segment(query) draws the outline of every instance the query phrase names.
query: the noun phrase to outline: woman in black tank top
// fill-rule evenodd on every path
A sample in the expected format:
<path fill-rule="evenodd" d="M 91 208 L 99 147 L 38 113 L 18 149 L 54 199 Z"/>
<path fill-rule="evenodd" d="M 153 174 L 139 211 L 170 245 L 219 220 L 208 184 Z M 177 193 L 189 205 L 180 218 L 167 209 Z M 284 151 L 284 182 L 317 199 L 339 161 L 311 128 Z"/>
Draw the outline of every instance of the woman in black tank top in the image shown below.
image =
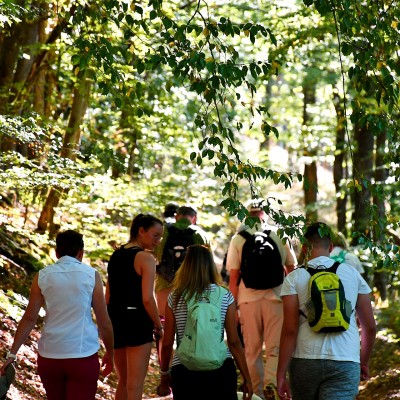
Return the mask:
<path fill-rule="evenodd" d="M 147 371 L 154 333 L 160 337 L 164 336 L 154 295 L 155 261 L 154 257 L 148 250 L 152 251 L 160 241 L 163 233 L 163 222 L 151 215 L 140 214 L 133 220 L 130 232 L 130 241 L 115 251 L 110 258 L 107 271 L 108 277 L 106 294 L 108 311 L 113 325 L 114 333 L 114 358 L 118 381 L 115 400 L 129 399 L 142 400 L 144 382 Z"/>

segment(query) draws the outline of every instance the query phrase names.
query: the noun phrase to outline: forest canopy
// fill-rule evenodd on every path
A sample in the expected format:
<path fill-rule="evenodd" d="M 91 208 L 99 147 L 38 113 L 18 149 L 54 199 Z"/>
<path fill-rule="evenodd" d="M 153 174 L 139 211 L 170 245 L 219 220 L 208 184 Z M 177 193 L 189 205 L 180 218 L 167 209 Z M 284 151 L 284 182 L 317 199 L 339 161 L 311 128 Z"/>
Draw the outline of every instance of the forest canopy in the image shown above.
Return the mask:
<path fill-rule="evenodd" d="M 365 256 L 375 278 L 383 279 L 379 286 L 397 287 L 400 256 L 399 197 L 399 75 L 400 9 L 398 1 L 352 2 L 344 0 L 228 1 L 75 1 L 4 0 L 0 6 L 0 190 L 3 206 L 21 210 L 19 229 L 25 233 L 29 212 L 37 214 L 35 225 L 29 234 L 52 236 L 56 230 L 72 227 L 86 231 L 92 247 L 91 257 L 104 257 L 97 249 L 112 238 L 122 240 L 133 214 L 141 211 L 159 213 L 168 201 L 195 203 L 204 217 L 200 222 L 217 237 L 217 243 L 223 247 L 236 227 L 235 215 L 241 221 L 248 215 L 244 202 L 251 198 L 263 198 L 266 213 L 279 225 L 281 235 L 299 236 L 306 222 L 319 219 L 334 225 Z M 14 225 L 15 214 L 1 213 L 2 228 Z"/>

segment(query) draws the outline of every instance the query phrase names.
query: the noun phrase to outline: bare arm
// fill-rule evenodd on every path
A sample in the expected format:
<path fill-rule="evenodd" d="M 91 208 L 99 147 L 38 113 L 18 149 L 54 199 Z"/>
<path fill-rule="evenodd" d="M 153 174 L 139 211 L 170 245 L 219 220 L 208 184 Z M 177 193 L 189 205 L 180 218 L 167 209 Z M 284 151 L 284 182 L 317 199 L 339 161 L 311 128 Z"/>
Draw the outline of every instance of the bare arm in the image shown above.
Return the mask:
<path fill-rule="evenodd" d="M 105 298 L 103 290 L 103 285 L 99 274 L 96 270 L 95 277 L 95 285 L 92 297 L 92 304 L 96 319 L 101 339 L 102 339 L 106 352 L 105 356 L 103 358 L 103 375 L 105 376 L 112 372 L 113 368 L 113 363 L 114 351 L 113 346 L 114 342 L 113 331 L 112 325 L 109 317 L 107 311 Z"/>
<path fill-rule="evenodd" d="M 236 304 L 234 301 L 228 308 L 225 320 L 225 328 L 227 336 L 227 340 L 228 346 L 231 352 L 244 380 L 244 399 L 251 399 L 253 392 L 251 381 L 246 361 L 245 356 L 244 350 L 240 341 L 237 330 L 236 313 Z"/>
<path fill-rule="evenodd" d="M 285 272 L 286 276 L 287 275 L 295 269 L 295 265 L 286 265 L 284 266 Z"/>
<path fill-rule="evenodd" d="M 284 267 L 286 275 L 287 275 L 294 270 L 297 263 L 296 261 L 296 257 L 293 248 L 289 243 L 288 240 L 285 244 L 286 253 L 286 258 Z"/>
<path fill-rule="evenodd" d="M 160 383 L 157 389 L 157 393 L 161 396 L 165 396 L 170 394 L 170 376 L 169 367 L 171 362 L 171 358 L 173 350 L 175 331 L 176 324 L 175 317 L 170 307 L 167 304 L 165 312 L 165 330 L 162 347 L 161 354 L 161 362 L 160 366 L 161 374 Z"/>
<path fill-rule="evenodd" d="M 107 305 L 109 304 L 110 298 L 110 293 L 109 282 L 107 278 L 105 293 L 105 300 Z"/>
<path fill-rule="evenodd" d="M 361 328 L 361 352 L 360 356 L 361 378 L 363 380 L 369 379 L 369 361 L 370 357 L 373 347 L 376 335 L 376 323 L 374 317 L 369 294 L 359 294 L 358 297 L 356 307 L 356 312 Z"/>
<path fill-rule="evenodd" d="M 144 252 L 139 252 L 135 258 L 135 268 L 138 273 L 142 276 L 142 299 L 144 307 L 153 322 L 154 326 L 157 330 L 157 334 L 162 338 L 163 334 L 162 330 L 158 330 L 162 325 L 159 316 L 158 309 L 155 298 L 154 290 L 154 286 L 155 274 L 156 266 L 154 257 L 150 254 L 143 251 Z"/>
<path fill-rule="evenodd" d="M 28 305 L 23 316 L 18 325 L 16 333 L 14 337 L 13 343 L 9 351 L 13 354 L 16 354 L 22 345 L 24 344 L 30 333 L 36 324 L 38 317 L 40 309 L 44 304 L 44 299 L 39 287 L 38 282 L 38 274 L 36 274 L 33 280 L 31 287 L 29 301 Z M 14 361 L 12 358 L 8 358 L 3 365 L 0 370 L 1 375 L 3 375 L 5 369 L 8 365 Z"/>
<path fill-rule="evenodd" d="M 291 358 L 296 346 L 299 324 L 299 304 L 297 295 L 282 296 L 283 303 L 284 315 L 282 330 L 281 333 L 279 355 L 279 359 L 277 373 L 277 387 L 279 395 L 283 398 L 286 395 L 291 397 L 291 393 L 288 381 L 287 380 L 287 372 Z"/>
<path fill-rule="evenodd" d="M 227 265 L 227 269 L 229 272 L 229 289 L 233 295 L 237 304 L 238 298 L 238 285 L 240 274 L 241 257 L 243 242 L 244 244 L 244 239 L 236 234 L 232 239 L 229 246 L 226 263 Z"/>
<path fill-rule="evenodd" d="M 161 366 L 160 364 L 161 371 L 167 371 L 169 368 L 173 348 L 175 332 L 175 323 L 176 325 L 175 317 L 172 310 L 169 306 L 166 306 L 165 314 L 165 331 L 163 341 L 161 359 Z"/>
<path fill-rule="evenodd" d="M 238 284 L 237 284 L 240 273 L 240 270 L 236 269 L 231 269 L 229 273 L 229 289 L 232 293 L 237 303 L 238 288 Z"/>

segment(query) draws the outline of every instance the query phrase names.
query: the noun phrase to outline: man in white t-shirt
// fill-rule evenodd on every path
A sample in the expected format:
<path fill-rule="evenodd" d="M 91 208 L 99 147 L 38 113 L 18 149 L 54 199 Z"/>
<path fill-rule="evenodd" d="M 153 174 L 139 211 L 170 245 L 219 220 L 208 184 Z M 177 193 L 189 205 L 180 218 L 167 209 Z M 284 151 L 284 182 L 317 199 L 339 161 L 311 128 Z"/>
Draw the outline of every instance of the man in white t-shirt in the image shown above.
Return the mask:
<path fill-rule="evenodd" d="M 376 326 L 373 314 L 370 297 L 371 289 L 356 269 L 347 264 L 340 264 L 337 270 L 337 274 L 342 282 L 347 300 L 351 302 L 353 312 L 350 319 L 350 326 L 347 331 L 330 333 L 313 333 L 307 321 L 302 315 L 307 313 L 305 305 L 308 299 L 308 284 L 310 275 L 305 268 L 297 268 L 285 278 L 281 292 L 284 310 L 284 318 L 281 336 L 279 360 L 277 376 L 278 392 L 282 399 L 313 400 L 317 398 L 330 399 L 353 400 L 357 397 L 360 378 L 364 380 L 369 378 L 369 360 L 376 334 Z M 302 248 L 306 261 L 307 268 L 318 268 L 323 269 L 331 267 L 335 261 L 328 257 L 333 246 L 331 229 L 325 224 L 317 222 L 308 226 L 304 234 L 305 242 Z M 360 350 L 360 336 L 355 317 L 356 312 L 361 328 L 361 353 Z M 289 383 L 286 377 L 289 371 Z"/>

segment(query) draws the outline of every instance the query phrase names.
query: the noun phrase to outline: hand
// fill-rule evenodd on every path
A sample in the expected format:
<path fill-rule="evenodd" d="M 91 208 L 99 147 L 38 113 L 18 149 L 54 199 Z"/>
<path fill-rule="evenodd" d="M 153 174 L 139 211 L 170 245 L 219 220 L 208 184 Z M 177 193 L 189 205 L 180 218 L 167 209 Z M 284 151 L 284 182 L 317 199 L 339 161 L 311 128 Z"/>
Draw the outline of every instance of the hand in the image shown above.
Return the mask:
<path fill-rule="evenodd" d="M 360 378 L 361 381 L 364 381 L 369 379 L 370 375 L 369 370 L 369 366 L 364 364 L 365 365 L 361 365 Z"/>
<path fill-rule="evenodd" d="M 156 390 L 157 394 L 158 395 L 162 397 L 167 396 L 171 393 L 170 384 L 170 375 L 164 375 L 162 376 L 161 377 L 161 381 Z"/>
<path fill-rule="evenodd" d="M 243 400 L 249 400 L 251 399 L 253 394 L 253 390 L 252 386 L 251 381 L 246 381 L 242 384 L 243 396 Z"/>
<path fill-rule="evenodd" d="M 5 373 L 5 371 L 9 364 L 13 363 L 15 360 L 11 358 L 8 358 L 1 367 L 0 370 L 0 375 L 4 375 Z"/>
<path fill-rule="evenodd" d="M 162 339 L 164 335 L 164 331 L 163 327 L 162 329 L 156 329 L 155 327 L 154 331 L 154 335 L 155 339 Z"/>
<path fill-rule="evenodd" d="M 105 377 L 109 375 L 113 370 L 114 366 L 113 359 L 114 358 L 109 356 L 108 352 L 106 352 L 103 357 L 102 362 L 102 376 Z"/>
<path fill-rule="evenodd" d="M 288 382 L 287 379 L 279 379 L 278 377 L 277 384 L 277 389 L 280 399 L 284 400 L 288 400 L 292 398 L 290 387 Z"/>

